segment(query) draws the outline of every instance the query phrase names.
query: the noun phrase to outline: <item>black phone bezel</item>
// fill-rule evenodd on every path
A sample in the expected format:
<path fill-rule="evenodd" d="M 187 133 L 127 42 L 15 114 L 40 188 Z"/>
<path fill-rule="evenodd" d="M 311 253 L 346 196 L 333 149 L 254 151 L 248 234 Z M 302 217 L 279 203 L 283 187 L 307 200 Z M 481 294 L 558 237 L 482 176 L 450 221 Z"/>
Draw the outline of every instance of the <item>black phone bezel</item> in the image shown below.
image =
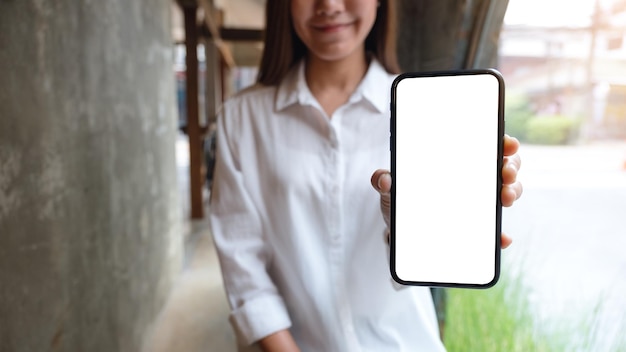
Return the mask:
<path fill-rule="evenodd" d="M 502 177 L 501 172 L 504 158 L 503 153 L 503 146 L 505 123 L 504 115 L 505 95 L 505 82 L 500 72 L 493 68 L 483 69 L 456 70 L 421 72 L 409 72 L 398 75 L 394 80 L 391 87 L 391 101 L 390 108 L 391 112 L 390 135 L 391 167 L 390 171 L 393 179 L 395 179 L 396 161 L 396 91 L 398 83 L 404 79 L 411 78 L 468 75 L 482 75 L 486 74 L 494 76 L 498 82 L 498 134 L 497 138 L 498 144 L 497 177 L 495 210 L 496 214 L 496 245 L 494 249 L 495 267 L 493 280 L 484 284 L 474 284 L 446 282 L 406 281 L 399 278 L 396 272 L 395 257 L 396 248 L 395 221 L 395 183 L 392 182 L 391 194 L 390 255 L 390 269 L 393 280 L 402 285 L 417 286 L 486 289 L 494 286 L 499 280 L 501 268 L 501 239 L 502 205 L 500 195 L 502 187 Z"/>

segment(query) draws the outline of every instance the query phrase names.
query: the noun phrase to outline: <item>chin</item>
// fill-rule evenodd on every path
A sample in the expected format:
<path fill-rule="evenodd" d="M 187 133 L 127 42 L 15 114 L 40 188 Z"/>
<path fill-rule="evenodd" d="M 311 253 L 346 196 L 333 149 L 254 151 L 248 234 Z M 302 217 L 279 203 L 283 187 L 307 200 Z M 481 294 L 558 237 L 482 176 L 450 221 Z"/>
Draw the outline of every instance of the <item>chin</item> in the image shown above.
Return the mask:
<path fill-rule="evenodd" d="M 324 61 L 331 62 L 340 61 L 349 58 L 355 54 L 355 48 L 331 48 L 333 49 L 317 50 L 312 50 L 312 54 L 317 58 Z"/>

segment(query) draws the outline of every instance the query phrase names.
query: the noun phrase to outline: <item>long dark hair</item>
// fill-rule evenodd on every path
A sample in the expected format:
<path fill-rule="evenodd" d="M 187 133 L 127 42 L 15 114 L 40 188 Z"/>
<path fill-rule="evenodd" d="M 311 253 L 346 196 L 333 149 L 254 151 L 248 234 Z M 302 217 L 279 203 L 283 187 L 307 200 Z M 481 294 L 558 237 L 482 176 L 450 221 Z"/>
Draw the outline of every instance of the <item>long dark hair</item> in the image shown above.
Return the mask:
<path fill-rule="evenodd" d="M 264 46 L 257 82 L 266 85 L 276 85 L 280 83 L 290 69 L 307 54 L 307 48 L 297 35 L 293 26 L 290 11 L 289 0 L 267 0 L 265 14 Z M 396 13 L 395 0 L 380 0 L 375 22 L 365 41 L 365 50 L 376 58 L 389 73 L 398 74 L 400 70 L 397 59 L 396 46 Z"/>

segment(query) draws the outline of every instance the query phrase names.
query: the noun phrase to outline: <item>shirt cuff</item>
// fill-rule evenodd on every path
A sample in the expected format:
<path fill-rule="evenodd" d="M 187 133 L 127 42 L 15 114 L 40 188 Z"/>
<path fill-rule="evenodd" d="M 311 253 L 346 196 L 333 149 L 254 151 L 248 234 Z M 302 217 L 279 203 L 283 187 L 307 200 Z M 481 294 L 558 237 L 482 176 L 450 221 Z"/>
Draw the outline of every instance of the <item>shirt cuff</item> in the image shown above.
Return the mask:
<path fill-rule="evenodd" d="M 230 321 L 234 328 L 240 341 L 248 346 L 269 335 L 276 332 L 287 329 L 291 326 L 291 321 L 288 315 L 285 304 L 281 297 L 277 296 L 264 296 L 247 302 L 243 305 L 233 310 L 230 316 Z"/>

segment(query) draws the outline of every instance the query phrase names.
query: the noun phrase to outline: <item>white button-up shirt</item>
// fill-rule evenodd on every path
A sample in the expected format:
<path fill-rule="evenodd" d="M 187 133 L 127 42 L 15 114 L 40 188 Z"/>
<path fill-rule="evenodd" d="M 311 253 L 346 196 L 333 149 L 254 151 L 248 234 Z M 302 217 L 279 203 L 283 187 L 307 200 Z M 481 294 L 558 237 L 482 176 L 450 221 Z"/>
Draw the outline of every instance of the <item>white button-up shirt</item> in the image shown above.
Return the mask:
<path fill-rule="evenodd" d="M 384 235 L 386 227 L 379 208 L 379 194 L 371 187 L 370 177 L 377 168 L 390 168 L 389 133 L 389 106 L 392 77 L 373 59 L 363 80 L 346 104 L 327 117 L 309 90 L 304 77 L 304 63 L 299 64 L 279 86 L 254 86 L 241 92 L 226 102 L 218 118 L 217 159 L 210 209 L 212 232 L 219 257 L 228 299 L 232 309 L 231 321 L 243 350 L 256 341 L 272 333 L 289 328 L 302 351 L 340 352 L 349 351 L 443 351 L 429 288 L 412 287 L 399 290 L 392 285 Z"/>

